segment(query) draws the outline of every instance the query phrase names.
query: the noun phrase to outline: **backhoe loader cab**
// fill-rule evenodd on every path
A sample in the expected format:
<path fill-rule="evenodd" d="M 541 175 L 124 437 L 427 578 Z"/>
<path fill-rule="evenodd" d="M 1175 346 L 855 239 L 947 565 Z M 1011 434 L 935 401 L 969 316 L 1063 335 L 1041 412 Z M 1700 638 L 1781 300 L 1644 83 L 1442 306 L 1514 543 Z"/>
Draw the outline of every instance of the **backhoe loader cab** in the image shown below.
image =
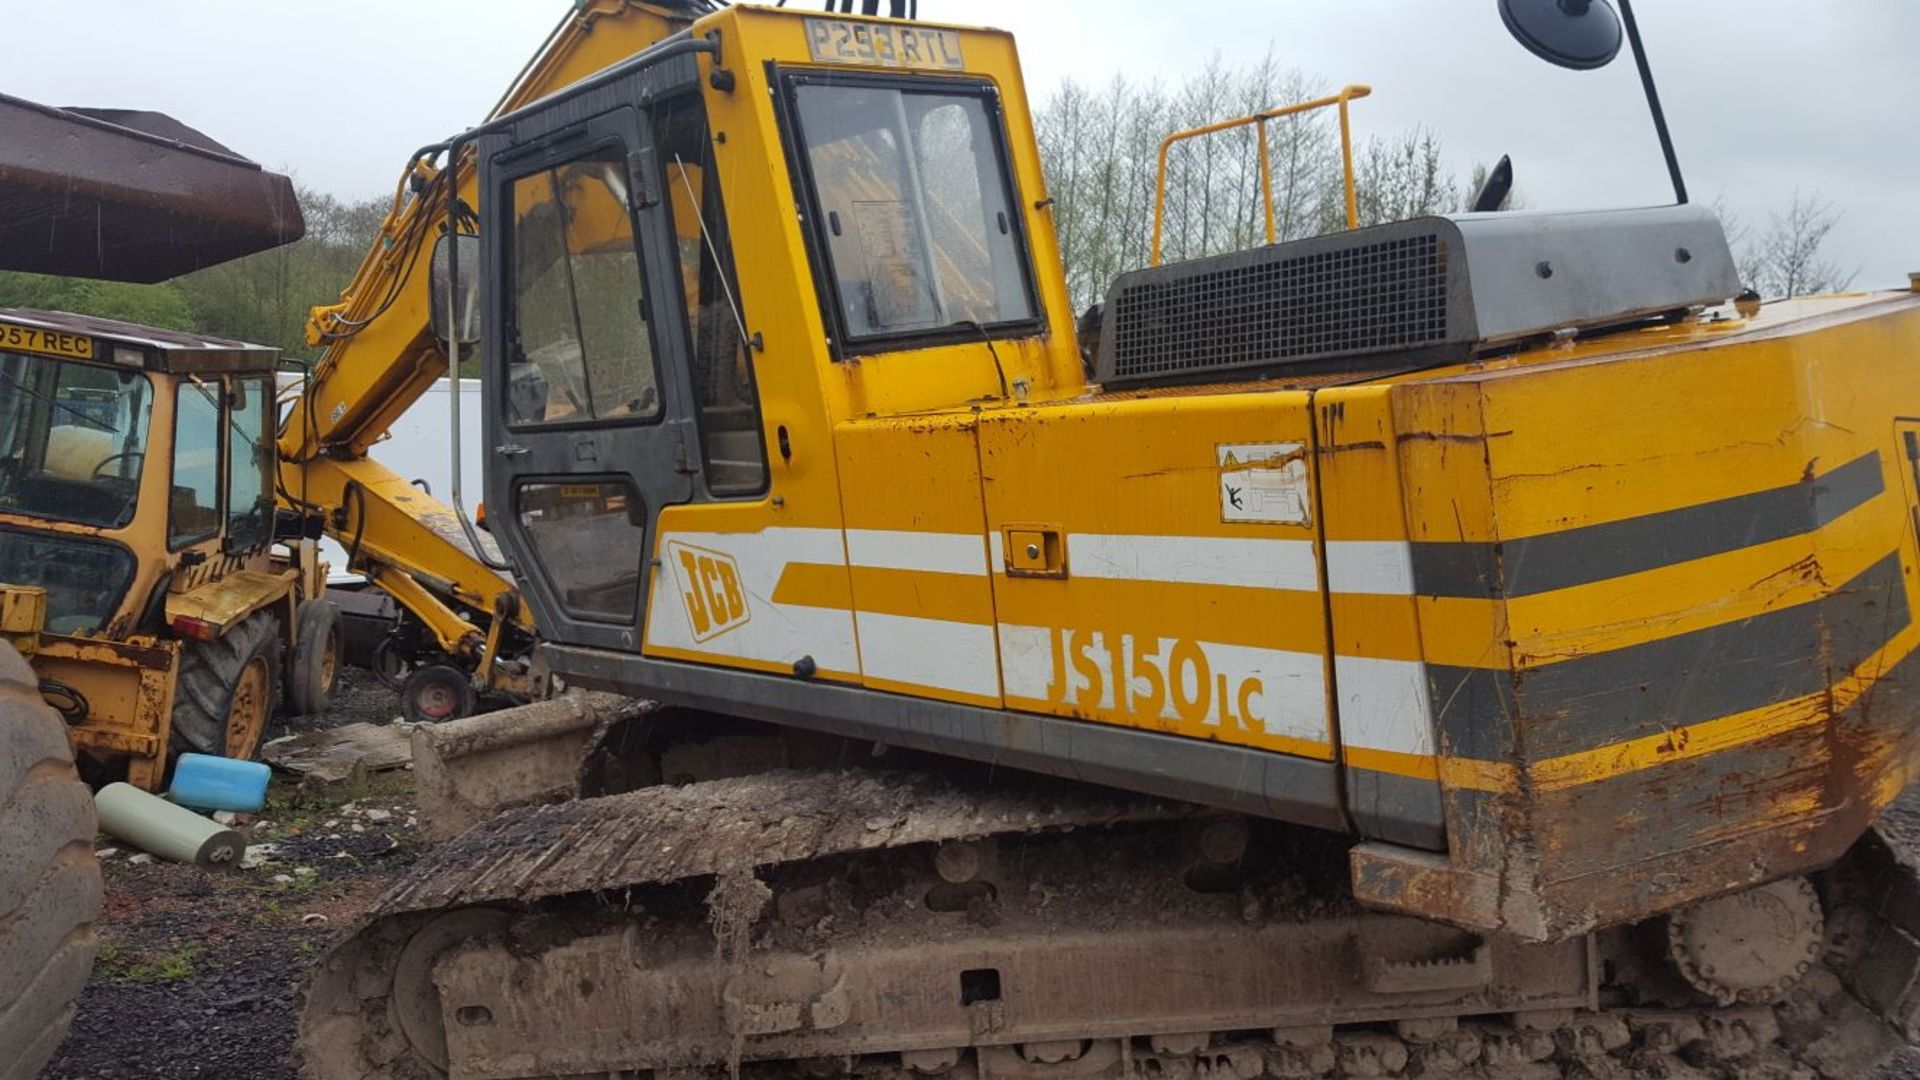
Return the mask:
<path fill-rule="evenodd" d="M 291 558 L 274 554 L 276 350 L 98 319 L 42 311 L 0 310 L 0 631 L 32 663 L 44 695 L 63 714 L 84 768 L 155 789 L 173 752 L 187 750 L 245 758 L 255 754 L 284 676 L 297 711 L 321 708 L 332 683 L 334 629 L 330 607 L 309 600 L 316 584 Z"/>

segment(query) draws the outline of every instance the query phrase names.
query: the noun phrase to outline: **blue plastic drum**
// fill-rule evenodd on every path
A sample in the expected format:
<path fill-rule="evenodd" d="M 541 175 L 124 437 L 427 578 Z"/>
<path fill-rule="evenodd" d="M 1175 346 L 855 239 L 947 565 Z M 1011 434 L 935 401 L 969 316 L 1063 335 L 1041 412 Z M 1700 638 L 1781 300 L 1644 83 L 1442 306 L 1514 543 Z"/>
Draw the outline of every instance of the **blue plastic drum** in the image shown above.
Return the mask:
<path fill-rule="evenodd" d="M 206 811 L 256 812 L 263 806 L 270 777 L 270 768 L 262 763 L 186 752 L 178 757 L 169 793 L 171 800 L 180 805 Z"/>

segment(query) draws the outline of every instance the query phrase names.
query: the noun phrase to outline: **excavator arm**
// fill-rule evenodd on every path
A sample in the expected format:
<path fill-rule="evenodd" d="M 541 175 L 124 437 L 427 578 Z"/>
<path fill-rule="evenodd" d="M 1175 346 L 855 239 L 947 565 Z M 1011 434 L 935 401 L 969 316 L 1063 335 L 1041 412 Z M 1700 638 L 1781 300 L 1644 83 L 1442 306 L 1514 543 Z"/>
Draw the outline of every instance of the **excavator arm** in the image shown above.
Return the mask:
<path fill-rule="evenodd" d="M 478 551 L 458 509 L 441 502 L 370 457 L 368 452 L 448 369 L 446 346 L 432 326 L 431 261 L 445 227 L 448 184 L 466 209 L 477 209 L 479 196 L 471 160 L 444 162 L 425 152 L 408 161 L 374 246 L 337 302 L 313 309 L 307 329 L 308 342 L 325 350 L 284 420 L 279 438 L 282 501 L 348 549 L 351 568 L 364 573 L 422 623 L 434 646 L 475 676 L 483 688 L 524 689 L 524 665 L 497 665 L 504 630 L 516 641 L 531 642 L 535 628 L 511 581 L 486 551 Z M 706 0 L 581 0 L 553 31 L 488 115 L 510 112 L 681 31 L 714 6 Z"/>

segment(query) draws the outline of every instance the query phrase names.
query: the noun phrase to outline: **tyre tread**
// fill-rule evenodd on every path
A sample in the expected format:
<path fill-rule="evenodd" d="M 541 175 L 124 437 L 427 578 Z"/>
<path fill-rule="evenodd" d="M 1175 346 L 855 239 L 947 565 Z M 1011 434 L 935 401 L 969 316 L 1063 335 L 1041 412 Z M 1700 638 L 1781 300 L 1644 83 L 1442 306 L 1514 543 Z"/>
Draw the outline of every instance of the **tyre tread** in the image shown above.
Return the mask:
<path fill-rule="evenodd" d="M 39 697 L 36 679 L 11 646 L 0 642 L 0 730 L 8 735 L 0 749 L 0 1080 L 30 1080 L 51 1057 L 72 1023 L 76 1001 L 90 974 L 96 948 L 95 924 L 102 902 L 103 886 L 93 848 L 98 822 L 91 796 L 75 772 L 63 722 Z"/>
<path fill-rule="evenodd" d="M 225 755 L 226 710 L 234 687 L 245 664 L 265 646 L 269 653 L 269 663 L 277 684 L 278 664 L 273 662 L 271 651 L 276 631 L 273 615 L 263 611 L 252 615 L 214 642 L 190 642 L 183 653 L 176 682 L 171 741 L 173 753 L 192 752 Z"/>
<path fill-rule="evenodd" d="M 323 713 L 330 707 L 333 687 L 323 684 L 321 669 L 325 650 L 314 645 L 323 636 L 331 641 L 336 663 L 342 645 L 340 617 L 338 607 L 326 600 L 316 598 L 302 602 L 296 611 L 297 644 L 292 652 L 286 675 L 286 702 L 291 715 L 314 715 Z"/>

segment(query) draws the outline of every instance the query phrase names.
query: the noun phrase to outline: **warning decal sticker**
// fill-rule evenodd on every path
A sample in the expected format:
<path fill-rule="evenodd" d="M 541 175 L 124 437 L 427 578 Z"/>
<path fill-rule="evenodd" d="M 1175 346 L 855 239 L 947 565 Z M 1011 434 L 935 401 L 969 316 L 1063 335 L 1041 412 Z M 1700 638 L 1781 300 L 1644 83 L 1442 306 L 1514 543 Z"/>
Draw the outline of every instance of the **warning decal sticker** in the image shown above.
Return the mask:
<path fill-rule="evenodd" d="M 1305 525 L 1310 522 L 1307 461 L 1303 443 L 1222 444 L 1217 446 L 1222 521 L 1235 522 Z"/>

